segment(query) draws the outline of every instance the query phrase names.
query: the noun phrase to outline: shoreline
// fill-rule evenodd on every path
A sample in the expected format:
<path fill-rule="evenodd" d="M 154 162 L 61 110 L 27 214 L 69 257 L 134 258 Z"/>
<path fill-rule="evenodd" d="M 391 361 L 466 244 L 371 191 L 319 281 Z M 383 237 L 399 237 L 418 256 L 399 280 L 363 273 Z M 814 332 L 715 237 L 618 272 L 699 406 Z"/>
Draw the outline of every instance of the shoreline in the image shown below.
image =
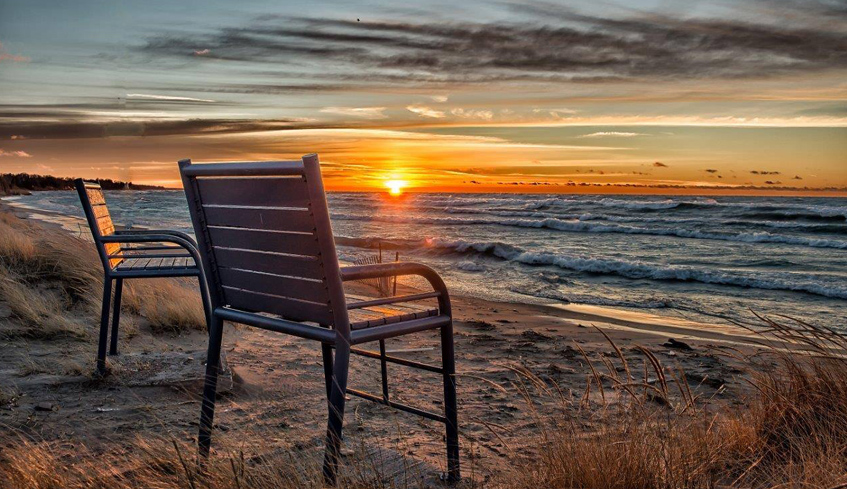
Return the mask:
<path fill-rule="evenodd" d="M 638 311 L 596 305 L 551 303 L 543 304 L 515 301 L 500 301 L 462 294 L 454 294 L 451 298 L 463 302 L 477 302 L 483 307 L 499 306 L 506 308 L 520 307 L 535 315 L 552 319 L 555 323 L 562 322 L 570 326 L 585 323 L 603 328 L 650 335 L 661 337 L 672 336 L 689 340 L 712 341 L 729 344 L 744 344 L 750 346 L 758 346 L 755 340 L 756 336 L 748 330 L 734 325 L 701 322 L 668 315 L 665 316 Z M 90 241 L 87 225 L 84 218 L 36 208 L 17 202 L 19 196 L 0 197 L 0 211 L 6 206 L 13 212 L 26 214 L 26 219 L 34 219 L 44 224 L 54 226 Z"/>

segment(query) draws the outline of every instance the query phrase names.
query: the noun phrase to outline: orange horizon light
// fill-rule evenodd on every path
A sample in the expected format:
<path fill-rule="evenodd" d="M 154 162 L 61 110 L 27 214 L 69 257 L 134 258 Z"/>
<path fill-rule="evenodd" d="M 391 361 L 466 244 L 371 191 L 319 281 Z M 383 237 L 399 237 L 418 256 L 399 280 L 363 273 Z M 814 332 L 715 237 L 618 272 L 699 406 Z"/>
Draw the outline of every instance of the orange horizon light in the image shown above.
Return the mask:
<path fill-rule="evenodd" d="M 395 196 L 402 194 L 403 188 L 407 187 L 407 182 L 403 180 L 387 180 L 384 185 L 388 189 L 390 195 Z"/>

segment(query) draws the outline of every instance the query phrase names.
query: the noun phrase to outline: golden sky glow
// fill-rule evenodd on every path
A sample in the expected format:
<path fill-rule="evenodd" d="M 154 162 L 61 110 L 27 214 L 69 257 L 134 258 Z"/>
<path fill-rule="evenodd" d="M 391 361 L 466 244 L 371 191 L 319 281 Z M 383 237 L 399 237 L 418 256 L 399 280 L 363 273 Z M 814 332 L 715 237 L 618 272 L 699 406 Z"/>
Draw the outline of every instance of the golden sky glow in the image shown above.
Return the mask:
<path fill-rule="evenodd" d="M 46 17 L 32 2 L 4 2 L 0 14 L 0 171 L 111 178 L 178 187 L 176 160 L 214 161 L 294 159 L 315 151 L 321 156 L 327 187 L 333 190 L 518 192 L 805 193 L 844 194 L 847 181 L 847 17 L 825 2 L 763 4 L 746 0 L 730 3 L 681 1 L 679 10 L 654 2 L 541 4 L 469 2 L 460 6 L 467 23 L 443 17 L 438 3 L 401 10 L 380 0 L 365 7 L 337 1 L 304 9 L 295 2 L 248 2 L 235 11 L 226 3 L 196 2 L 103 5 L 83 0 L 58 15 Z"/>

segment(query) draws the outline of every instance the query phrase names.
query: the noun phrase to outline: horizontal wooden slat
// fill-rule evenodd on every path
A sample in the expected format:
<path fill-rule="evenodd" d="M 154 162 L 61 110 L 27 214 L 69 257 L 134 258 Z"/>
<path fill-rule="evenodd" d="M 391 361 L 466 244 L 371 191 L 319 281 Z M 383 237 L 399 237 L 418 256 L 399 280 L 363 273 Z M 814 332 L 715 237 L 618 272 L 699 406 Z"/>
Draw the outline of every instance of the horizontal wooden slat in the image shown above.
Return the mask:
<path fill-rule="evenodd" d="M 215 163 L 192 164 L 184 169 L 184 174 L 190 176 L 202 177 L 207 176 L 230 176 L 234 175 L 245 176 L 268 176 L 291 175 L 303 175 L 304 167 L 302 160 L 296 161 L 276 161 L 254 162 L 237 162 Z"/>
<path fill-rule="evenodd" d="M 290 177 L 288 178 L 252 178 L 248 179 L 230 178 L 200 178 L 196 179 L 202 204 L 278 207 L 308 207 L 308 191 L 303 177 Z"/>
<path fill-rule="evenodd" d="M 215 262 L 218 267 L 233 268 L 291 276 L 315 279 L 324 279 L 324 271 L 317 258 L 230 249 L 215 247 L 214 253 Z"/>
<path fill-rule="evenodd" d="M 319 281 L 312 281 L 292 278 L 276 275 L 225 268 L 219 268 L 218 271 L 222 285 L 252 291 L 321 303 L 328 303 L 328 296 L 325 285 Z"/>
<path fill-rule="evenodd" d="M 278 315 L 286 319 L 297 321 L 312 321 L 321 324 L 330 324 L 332 320 L 331 312 L 328 306 L 295 300 L 288 298 L 261 294 L 233 288 L 224 287 L 225 302 L 232 308 L 253 312 L 263 312 Z"/>
<path fill-rule="evenodd" d="M 194 263 L 191 258 L 171 258 L 159 257 L 155 258 L 137 257 L 124 258 L 122 263 L 118 267 L 119 270 L 160 270 L 178 268 L 194 268 Z"/>
<path fill-rule="evenodd" d="M 305 209 L 276 209 L 241 207 L 226 207 L 204 206 L 204 214 L 208 225 L 229 226 L 255 229 L 303 232 L 314 232 L 315 226 L 310 212 Z"/>
<path fill-rule="evenodd" d="M 388 324 L 393 324 L 398 322 L 414 320 L 438 315 L 438 309 L 427 309 L 415 312 L 400 313 L 393 311 L 383 311 L 389 314 L 380 314 L 379 312 L 360 309 L 349 311 L 351 329 L 356 330 Z"/>
<path fill-rule="evenodd" d="M 123 261 L 118 268 L 122 270 L 130 270 L 142 269 L 149 263 L 150 259 L 148 258 L 128 258 Z"/>
<path fill-rule="evenodd" d="M 108 236 L 114 233 L 115 229 L 111 219 L 108 215 L 97 219 L 96 221 L 101 235 L 104 236 Z"/>
<path fill-rule="evenodd" d="M 108 207 L 105 205 L 94 205 L 93 207 L 92 205 L 92 210 L 95 217 L 96 218 L 108 217 L 109 215 Z"/>
<path fill-rule="evenodd" d="M 317 256 L 319 252 L 316 236 L 309 234 L 264 231 L 208 226 L 208 232 L 212 245 L 215 246 L 300 255 L 309 256 Z"/>
<path fill-rule="evenodd" d="M 91 205 L 98 205 L 105 204 L 105 199 L 101 190 L 97 189 L 93 189 L 87 188 L 86 191 Z"/>

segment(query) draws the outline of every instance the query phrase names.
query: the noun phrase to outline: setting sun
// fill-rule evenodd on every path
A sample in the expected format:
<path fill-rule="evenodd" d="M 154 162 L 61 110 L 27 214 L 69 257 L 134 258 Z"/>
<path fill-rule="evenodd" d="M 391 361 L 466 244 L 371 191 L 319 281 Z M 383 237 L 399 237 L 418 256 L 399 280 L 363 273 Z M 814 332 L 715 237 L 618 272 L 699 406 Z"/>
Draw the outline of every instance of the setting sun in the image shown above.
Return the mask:
<path fill-rule="evenodd" d="M 389 193 L 392 195 L 400 195 L 405 187 L 407 186 L 407 182 L 403 180 L 389 180 L 385 182 L 385 187 L 389 189 Z"/>

